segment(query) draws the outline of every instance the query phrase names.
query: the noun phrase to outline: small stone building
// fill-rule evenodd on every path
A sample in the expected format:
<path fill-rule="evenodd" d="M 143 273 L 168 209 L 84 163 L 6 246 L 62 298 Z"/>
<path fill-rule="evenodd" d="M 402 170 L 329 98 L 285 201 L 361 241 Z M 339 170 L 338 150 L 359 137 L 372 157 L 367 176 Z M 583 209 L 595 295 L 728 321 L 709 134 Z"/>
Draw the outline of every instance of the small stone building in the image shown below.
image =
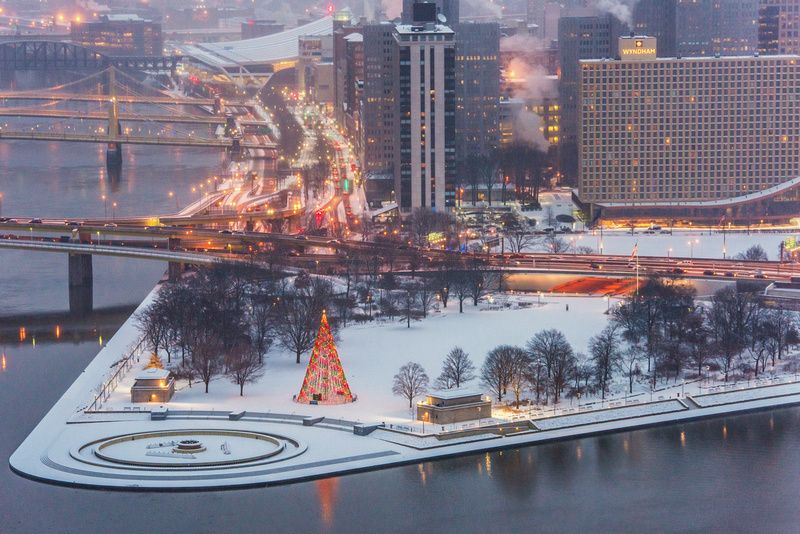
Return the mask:
<path fill-rule="evenodd" d="M 483 399 L 482 393 L 476 390 L 463 388 L 433 392 L 428 395 L 426 400 L 421 402 L 417 405 L 417 420 L 442 425 L 491 417 L 491 402 Z"/>
<path fill-rule="evenodd" d="M 137 376 L 134 384 L 131 388 L 131 403 L 150 402 L 164 403 L 169 401 L 174 394 L 175 387 L 174 382 L 174 376 L 170 371 L 157 368 L 148 368 Z"/>

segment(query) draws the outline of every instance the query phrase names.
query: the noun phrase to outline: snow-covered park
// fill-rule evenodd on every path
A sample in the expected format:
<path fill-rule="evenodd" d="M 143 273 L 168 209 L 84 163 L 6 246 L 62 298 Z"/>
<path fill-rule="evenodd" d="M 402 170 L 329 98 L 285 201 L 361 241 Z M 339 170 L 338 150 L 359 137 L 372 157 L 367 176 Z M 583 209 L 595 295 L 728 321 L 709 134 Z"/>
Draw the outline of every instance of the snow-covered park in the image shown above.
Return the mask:
<path fill-rule="evenodd" d="M 439 306 L 423 320 L 352 323 L 339 330 L 335 347 L 355 402 L 336 405 L 313 405 L 296 403 L 311 355 L 309 350 L 297 365 L 294 354 L 273 347 L 266 359 L 263 377 L 245 386 L 241 397 L 239 387 L 222 374 L 210 381 L 208 394 L 201 382 L 177 381 L 175 394 L 167 404 L 131 403 L 131 387 L 151 357 L 144 345 L 134 352 L 121 379 L 110 381 L 121 361 L 141 339 L 135 318 L 128 320 L 12 457 L 12 466 L 34 477 L 69 481 L 74 473 L 81 472 L 80 482 L 92 485 L 122 485 L 127 479 L 110 465 L 96 464 L 95 472 L 78 469 L 79 465 L 98 461 L 91 455 L 92 445 L 124 432 L 148 432 L 176 428 L 183 433 L 209 428 L 233 428 L 255 433 L 267 429 L 278 442 L 292 444 L 298 451 L 282 464 L 288 467 L 258 471 L 245 465 L 227 481 L 208 482 L 201 476 L 179 483 L 143 475 L 136 485 L 224 485 L 293 479 L 461 453 L 623 429 L 800 402 L 794 355 L 790 355 L 756 381 L 723 382 L 719 372 L 658 381 L 653 388 L 646 379 L 638 379 L 629 390 L 627 378 L 615 375 L 604 396 L 594 392 L 578 398 L 561 398 L 558 403 L 509 405 L 513 392 L 494 404 L 491 416 L 478 421 L 438 426 L 417 422 L 406 398 L 392 394 L 393 377 L 406 362 L 418 362 L 430 376 L 430 391 L 448 352 L 460 346 L 474 363 L 477 377 L 465 385 L 490 396 L 491 390 L 480 381 L 480 369 L 488 352 L 500 345 L 524 346 L 535 334 L 546 329 L 561 330 L 575 352 L 589 353 L 590 339 L 608 325 L 610 302 L 599 297 L 516 294 L 505 294 L 492 305 L 466 306 L 461 314 L 455 301 L 446 308 Z M 713 255 L 713 240 L 722 237 L 702 231 L 675 232 L 671 235 L 628 235 L 623 230 L 604 233 L 604 252 L 627 255 L 637 242 L 640 254 L 656 254 L 656 249 L 693 239 L 702 240 L 694 249 L 695 257 Z M 768 249 L 787 234 L 727 235 L 726 244 L 731 255 L 757 242 Z M 386 426 L 366 438 L 353 436 L 352 422 Z M 165 367 L 177 366 L 180 356 L 161 354 Z M 303 420 L 327 418 L 317 426 L 304 426 Z M 150 421 L 150 410 L 166 417 L 165 421 Z M 529 388 L 519 396 L 524 400 L 534 398 Z M 229 422 L 229 414 L 252 414 Z M 149 306 L 156 294 L 155 290 L 139 309 Z"/>

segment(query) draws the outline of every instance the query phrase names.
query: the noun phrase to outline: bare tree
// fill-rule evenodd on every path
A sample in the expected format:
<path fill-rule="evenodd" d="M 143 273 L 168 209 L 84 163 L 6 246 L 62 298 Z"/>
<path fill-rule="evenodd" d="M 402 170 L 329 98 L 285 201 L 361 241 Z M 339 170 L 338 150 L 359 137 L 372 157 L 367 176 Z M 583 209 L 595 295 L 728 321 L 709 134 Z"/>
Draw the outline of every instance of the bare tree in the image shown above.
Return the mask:
<path fill-rule="evenodd" d="M 250 295 L 250 307 L 249 311 L 250 325 L 250 334 L 254 350 L 258 356 L 259 362 L 262 362 L 264 357 L 272 346 L 274 333 L 275 313 L 277 309 L 277 301 L 273 287 L 259 286 L 254 288 Z"/>
<path fill-rule="evenodd" d="M 222 342 L 213 334 L 209 336 L 205 336 L 203 341 L 193 346 L 189 365 L 194 375 L 198 377 L 205 385 L 205 393 L 208 393 L 210 381 L 222 370 L 223 361 L 222 354 Z"/>
<path fill-rule="evenodd" d="M 737 359 L 750 340 L 761 311 L 755 296 L 748 293 L 739 293 L 736 288 L 728 287 L 717 292 L 711 299 L 711 308 L 709 312 L 709 322 L 710 330 L 714 338 L 714 343 L 717 359 L 726 381 L 730 372 L 735 366 Z"/>
<path fill-rule="evenodd" d="M 592 337 L 589 342 L 589 348 L 594 370 L 594 375 L 598 388 L 601 392 L 601 397 L 603 400 L 612 376 L 619 364 L 620 358 L 619 336 L 615 326 L 609 325 L 598 334 Z"/>
<path fill-rule="evenodd" d="M 300 363 L 300 355 L 313 347 L 323 311 L 330 302 L 332 292 L 330 283 L 320 278 L 313 277 L 309 286 L 300 288 L 295 285 L 284 283 L 280 289 L 276 319 L 276 336 L 282 347 L 296 353 L 296 363 Z"/>
<path fill-rule="evenodd" d="M 427 314 L 430 309 L 432 309 L 436 300 L 437 294 L 434 281 L 429 278 L 422 278 L 421 282 L 416 285 L 416 290 L 419 306 L 424 318 L 427 318 Z"/>
<path fill-rule="evenodd" d="M 540 247 L 546 252 L 554 254 L 563 254 L 569 251 L 570 246 L 568 241 L 552 233 L 545 237 Z"/>
<path fill-rule="evenodd" d="M 526 348 L 532 360 L 539 360 L 543 362 L 548 384 L 547 392 L 553 394 L 554 402 L 558 402 L 559 397 L 569 379 L 571 368 L 575 363 L 572 348 L 563 333 L 555 329 L 548 329 L 539 332 L 527 342 Z"/>
<path fill-rule="evenodd" d="M 163 300 L 157 298 L 155 302 L 147 308 L 136 314 L 137 326 L 142 333 L 147 344 L 151 349 L 153 355 L 157 356 L 159 350 L 165 343 L 168 332 L 165 319 L 162 313 L 163 309 Z"/>
<path fill-rule="evenodd" d="M 632 393 L 634 378 L 642 373 L 639 364 L 642 353 L 642 348 L 635 344 L 631 344 L 621 355 L 620 362 L 623 370 L 629 381 L 628 388 L 628 393 Z"/>
<path fill-rule="evenodd" d="M 442 372 L 436 380 L 435 384 L 438 389 L 444 389 L 459 388 L 464 383 L 472 380 L 476 377 L 474 365 L 469 356 L 461 347 L 454 347 L 446 357 L 443 363 Z"/>
<path fill-rule="evenodd" d="M 416 312 L 417 298 L 417 291 L 415 286 L 411 286 L 402 291 L 399 299 L 401 319 L 405 320 L 407 323 L 407 328 L 410 328 L 410 322 Z"/>
<path fill-rule="evenodd" d="M 263 376 L 264 372 L 264 366 L 261 356 L 255 348 L 245 341 L 236 344 L 228 350 L 225 359 L 226 375 L 232 382 L 240 387 L 240 396 L 243 396 L 243 389 L 245 384 L 255 382 Z"/>
<path fill-rule="evenodd" d="M 400 368 L 398 373 L 394 375 L 392 391 L 395 395 L 405 397 L 409 402 L 409 408 L 413 407 L 413 399 L 417 396 L 423 394 L 427 389 L 429 382 L 429 378 L 424 369 L 420 364 L 413 362 L 409 362 Z"/>
<path fill-rule="evenodd" d="M 474 171 L 478 173 L 481 182 L 486 188 L 488 205 L 491 206 L 492 189 L 497 182 L 498 164 L 498 160 L 495 154 L 489 154 L 480 156 L 474 161 L 477 166 Z"/>
<path fill-rule="evenodd" d="M 467 272 L 463 271 L 454 271 L 453 273 L 450 292 L 455 296 L 459 303 L 459 313 L 463 313 L 463 302 L 471 295 L 471 287 Z"/>
<path fill-rule="evenodd" d="M 761 245 L 755 244 L 747 249 L 747 250 L 734 256 L 734 259 L 748 261 L 768 261 L 768 255 Z"/>
<path fill-rule="evenodd" d="M 529 361 L 524 351 L 520 348 L 508 345 L 500 345 L 488 353 L 481 370 L 481 378 L 484 385 L 490 389 L 497 396 L 498 401 L 502 401 L 502 397 L 511 386 L 517 394 L 517 406 L 519 392 L 522 386 L 522 378 L 519 374 L 527 375 L 526 365 Z"/>
<path fill-rule="evenodd" d="M 512 347 L 510 352 L 511 364 L 509 376 L 509 386 L 513 391 L 515 395 L 515 407 L 519 409 L 520 398 L 520 394 L 524 388 L 528 385 L 529 370 L 531 361 L 529 356 L 526 351 L 519 347 Z"/>
<path fill-rule="evenodd" d="M 520 225 L 509 227 L 504 228 L 503 234 L 509 245 L 509 247 L 512 253 L 520 253 L 527 249 L 532 247 L 536 241 L 534 234 L 528 229 Z"/>

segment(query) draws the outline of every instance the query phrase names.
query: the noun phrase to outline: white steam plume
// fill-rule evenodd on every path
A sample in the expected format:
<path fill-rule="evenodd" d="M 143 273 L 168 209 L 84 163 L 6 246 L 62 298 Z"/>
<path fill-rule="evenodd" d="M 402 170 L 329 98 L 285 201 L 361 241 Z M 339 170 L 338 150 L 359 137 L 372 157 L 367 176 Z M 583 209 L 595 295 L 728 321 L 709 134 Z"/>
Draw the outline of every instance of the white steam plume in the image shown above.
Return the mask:
<path fill-rule="evenodd" d="M 528 106 L 538 106 L 548 97 L 554 97 L 554 77 L 548 77 L 541 67 L 529 65 L 522 57 L 515 57 L 509 62 L 508 73 L 514 80 L 525 80 L 514 85 L 512 97 L 524 100 L 525 106 L 517 114 L 515 118 L 515 135 L 521 139 L 544 150 L 548 149 L 549 143 L 542 132 L 543 122 L 539 115 L 527 110 Z"/>
<path fill-rule="evenodd" d="M 595 6 L 598 10 L 612 14 L 620 21 L 628 25 L 629 28 L 633 28 L 633 16 L 632 18 L 633 9 L 638 0 L 599 0 Z"/>

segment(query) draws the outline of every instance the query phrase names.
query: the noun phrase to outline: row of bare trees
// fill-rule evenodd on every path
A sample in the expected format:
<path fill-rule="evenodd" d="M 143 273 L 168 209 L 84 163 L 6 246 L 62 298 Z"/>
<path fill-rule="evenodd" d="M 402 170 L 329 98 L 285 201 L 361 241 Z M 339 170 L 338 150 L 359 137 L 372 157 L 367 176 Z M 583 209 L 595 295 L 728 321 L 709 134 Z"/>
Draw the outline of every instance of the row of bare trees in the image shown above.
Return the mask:
<path fill-rule="evenodd" d="M 612 319 L 629 345 L 626 352 L 626 360 L 644 363 L 653 385 L 660 378 L 678 378 L 684 371 L 693 370 L 702 375 L 704 370 L 720 370 L 726 382 L 734 370 L 743 376 L 765 372 L 768 362 L 774 365 L 786 355 L 789 346 L 800 342 L 795 324 L 796 314 L 779 308 L 765 307 L 756 293 L 738 290 L 734 285 L 718 291 L 704 307 L 695 303 L 693 289 L 674 280 L 655 277 L 647 280 L 637 293 L 632 294 L 614 310 Z"/>
<path fill-rule="evenodd" d="M 220 263 L 208 268 L 200 268 L 194 276 L 187 277 L 181 282 L 162 287 L 151 305 L 137 315 L 139 327 L 154 354 L 165 354 L 168 365 L 176 358 L 176 364 L 172 366 L 178 375 L 191 381 L 198 379 L 204 383 L 207 393 L 211 380 L 222 374 L 240 387 L 240 396 L 245 385 L 263 376 L 264 359 L 275 342 L 282 348 L 295 353 L 298 364 L 302 354 L 312 348 L 323 310 L 332 302 L 331 284 L 322 278 L 299 276 L 292 280 L 281 277 L 256 265 Z"/>
<path fill-rule="evenodd" d="M 510 198 L 509 187 L 514 189 L 517 199 L 527 206 L 537 206 L 540 189 L 545 186 L 545 172 L 549 165 L 547 153 L 522 141 L 503 148 L 493 150 L 486 154 L 470 154 L 461 163 L 456 185 L 461 202 L 461 190 L 465 187 L 470 191 L 470 201 L 475 205 L 478 201 L 478 191 L 482 186 L 486 190 L 488 203 L 491 207 L 493 189 L 498 186 L 501 190 L 501 201 L 503 205 Z"/>
<path fill-rule="evenodd" d="M 530 390 L 536 403 L 556 403 L 564 396 L 572 397 L 589 392 L 600 392 L 604 398 L 621 356 L 618 335 L 615 328 L 608 327 L 590 339 L 588 357 L 575 352 L 561 331 L 554 329 L 542 330 L 529 340 L 525 347 L 501 345 L 491 350 L 487 355 L 481 369 L 481 382 L 501 401 L 510 390 L 514 395 L 515 405 L 519 406 L 520 394 Z"/>

